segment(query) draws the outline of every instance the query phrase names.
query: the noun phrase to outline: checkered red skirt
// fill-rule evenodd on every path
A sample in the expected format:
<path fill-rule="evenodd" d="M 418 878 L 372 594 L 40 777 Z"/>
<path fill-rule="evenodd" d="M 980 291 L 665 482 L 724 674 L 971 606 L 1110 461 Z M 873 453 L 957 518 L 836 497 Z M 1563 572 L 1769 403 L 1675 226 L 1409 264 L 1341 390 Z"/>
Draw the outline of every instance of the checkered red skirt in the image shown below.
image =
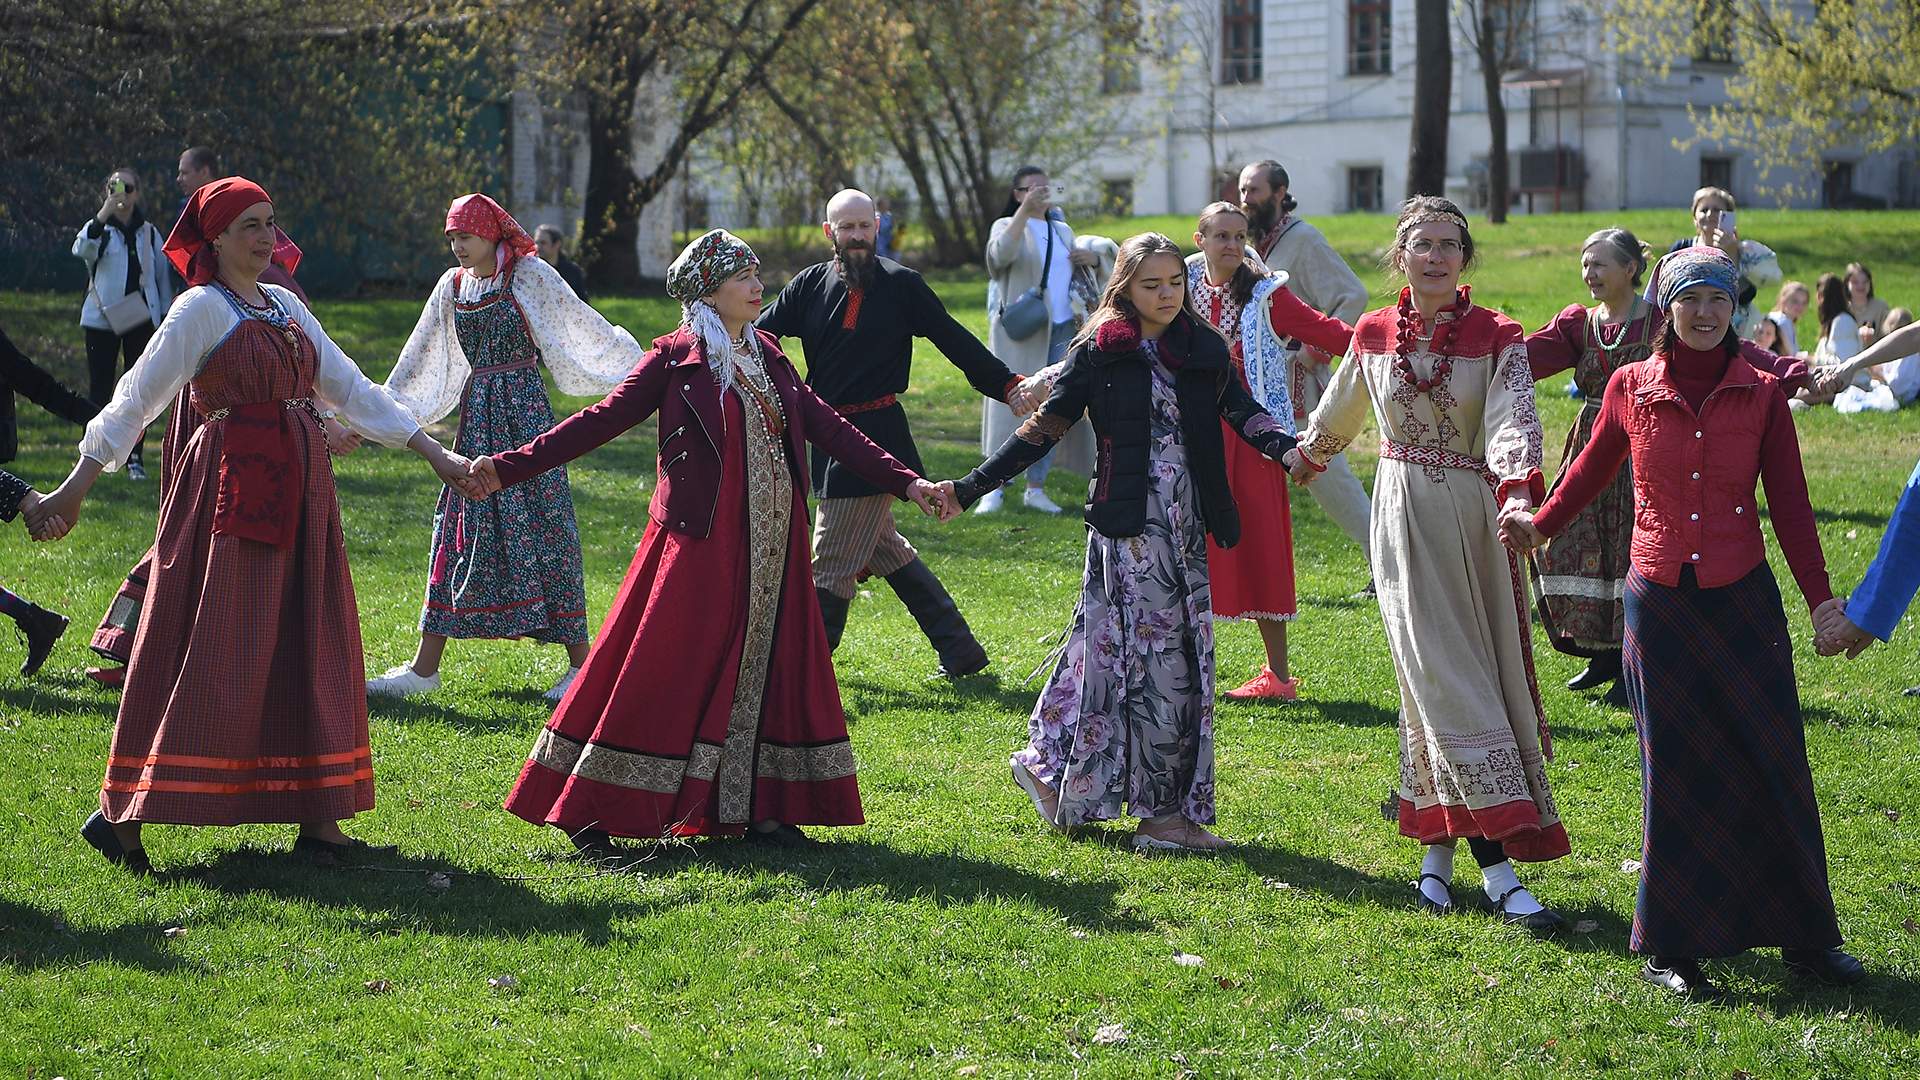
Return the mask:
<path fill-rule="evenodd" d="M 324 433 L 311 412 L 296 408 L 283 411 L 292 436 L 292 469 L 300 516 L 291 544 L 285 547 L 213 532 L 225 423 L 210 419 L 188 439 L 165 486 L 146 597 L 135 639 L 101 797 L 102 810 L 111 821 L 225 825 L 259 822 L 311 822 L 343 819 L 374 806 L 373 786 L 358 618 Z M 263 322 L 246 318 L 209 359 L 192 384 L 192 407 L 204 417 L 229 406 L 310 396 L 317 360 L 304 334 L 294 343 Z"/>

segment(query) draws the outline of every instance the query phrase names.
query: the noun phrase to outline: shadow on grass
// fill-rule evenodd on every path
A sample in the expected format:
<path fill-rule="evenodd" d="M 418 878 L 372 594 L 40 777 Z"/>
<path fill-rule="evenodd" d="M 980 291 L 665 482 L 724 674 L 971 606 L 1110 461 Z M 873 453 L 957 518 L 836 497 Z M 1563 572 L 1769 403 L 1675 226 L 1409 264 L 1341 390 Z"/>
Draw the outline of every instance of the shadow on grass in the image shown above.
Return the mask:
<path fill-rule="evenodd" d="M 1012 899 L 1046 909 L 1088 930 L 1128 933 L 1149 929 L 1149 923 L 1117 912 L 1117 883 L 1055 880 L 1006 865 L 961 854 L 902 850 L 870 840 L 834 841 L 803 849 L 777 849 L 736 841 L 706 841 L 692 848 L 706 865 L 724 872 L 750 873 L 764 871 L 798 877 L 814 890 L 848 892 L 878 888 L 895 903 L 929 899 L 943 906 Z"/>
<path fill-rule="evenodd" d="M 428 700 L 370 695 L 368 701 L 370 716 L 399 723 L 436 721 L 458 729 L 477 732 L 522 731 L 531 739 L 552 714 L 552 703 L 545 701 L 539 690 L 504 691 L 488 695 L 490 699 L 503 699 L 502 707 L 476 712 Z"/>
<path fill-rule="evenodd" d="M 31 970 L 46 968 L 77 967 L 105 961 L 157 971 L 167 971 L 194 966 L 167 952 L 160 926 L 128 925 L 105 930 L 81 929 L 69 926 L 62 915 L 8 899 L 0 899 L 0 969 Z"/>
<path fill-rule="evenodd" d="M 1223 854 L 1225 858 L 1236 859 L 1262 878 L 1283 882 L 1293 889 L 1304 890 L 1350 903 L 1364 902 L 1385 908 L 1412 908 L 1411 895 L 1404 882 L 1367 874 L 1344 864 L 1284 848 L 1244 842 L 1239 842 Z"/>
<path fill-rule="evenodd" d="M 1867 526 L 1877 530 L 1883 530 L 1890 520 L 1889 513 L 1878 511 L 1868 511 L 1829 509 L 1816 508 L 1813 513 L 1817 523 L 1822 524 L 1844 523 Z"/>
<path fill-rule="evenodd" d="M 23 686 L 15 685 L 0 687 L 0 706 L 10 711 L 16 710 L 40 713 L 77 714 L 92 714 L 110 725 L 117 716 L 119 701 L 118 695 L 77 688 L 71 689 L 64 685 L 43 679 Z"/>
<path fill-rule="evenodd" d="M 1002 710 L 1023 716 L 1030 715 L 1045 678 L 1035 679 L 1031 686 L 1022 686 L 1025 674 L 990 673 L 953 680 L 931 680 L 921 688 L 879 682 L 857 676 L 840 679 L 839 685 L 849 713 L 860 715 L 893 710 L 922 710 L 939 706 L 953 699 L 969 704 L 990 704 Z"/>
<path fill-rule="evenodd" d="M 191 882 L 233 897 L 266 896 L 297 904 L 368 911 L 362 929 L 369 934 L 424 932 L 462 936 L 517 936 L 531 934 L 577 934 L 595 946 L 609 942 L 611 922 L 647 906 L 642 898 L 573 897 L 555 900 L 538 892 L 526 881 L 481 870 L 462 870 L 434 860 L 397 855 L 371 860 L 364 866 L 319 867 L 284 852 L 232 849 L 208 862 L 167 873 L 165 879 Z M 528 877 L 545 883 L 584 880 L 597 876 L 591 869 L 569 863 L 546 869 L 536 868 Z M 445 887 L 434 888 L 435 873 L 447 875 Z"/>

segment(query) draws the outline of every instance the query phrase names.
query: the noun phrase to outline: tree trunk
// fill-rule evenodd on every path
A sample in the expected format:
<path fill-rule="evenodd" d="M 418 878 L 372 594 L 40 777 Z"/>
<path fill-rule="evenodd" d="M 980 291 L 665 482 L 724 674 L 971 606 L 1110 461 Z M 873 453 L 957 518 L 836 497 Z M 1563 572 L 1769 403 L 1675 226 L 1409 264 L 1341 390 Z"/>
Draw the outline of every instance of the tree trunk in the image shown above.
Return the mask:
<path fill-rule="evenodd" d="M 1416 0 L 1416 64 L 1407 184 L 1407 197 L 1419 195 L 1444 195 L 1451 99 L 1450 0 Z"/>
<path fill-rule="evenodd" d="M 609 93 L 589 95 L 589 168 L 584 200 L 580 254 L 585 268 L 598 287 L 610 292 L 633 288 L 640 280 L 637 245 L 639 211 L 638 184 L 631 160 L 633 110 L 638 77 L 628 77 L 623 92 L 613 87 Z"/>
<path fill-rule="evenodd" d="M 1510 200 L 1509 187 L 1508 117 L 1501 90 L 1501 74 L 1500 42 L 1496 40 L 1494 23 L 1491 14 L 1482 13 L 1476 43 L 1483 75 L 1490 129 L 1490 144 L 1488 165 L 1489 219 L 1492 223 L 1504 223 L 1507 219 Z"/>

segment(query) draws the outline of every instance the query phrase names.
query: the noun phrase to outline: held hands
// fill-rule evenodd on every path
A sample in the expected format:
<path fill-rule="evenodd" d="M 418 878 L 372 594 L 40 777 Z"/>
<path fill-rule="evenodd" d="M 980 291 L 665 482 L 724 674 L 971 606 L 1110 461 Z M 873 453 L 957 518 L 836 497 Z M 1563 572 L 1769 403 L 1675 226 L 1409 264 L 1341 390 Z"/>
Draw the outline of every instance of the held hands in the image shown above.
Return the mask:
<path fill-rule="evenodd" d="M 35 491 L 28 491 L 19 501 L 18 510 L 22 516 L 22 525 L 28 529 L 33 539 L 40 541 L 48 541 L 60 539 L 69 531 L 70 525 L 64 520 L 58 517 L 44 518 L 39 527 L 35 527 L 36 509 L 46 498 Z"/>
<path fill-rule="evenodd" d="M 482 455 L 472 460 L 469 466 L 469 474 L 483 492 L 482 497 L 488 496 L 502 489 L 503 485 L 498 476 L 496 468 L 490 456 Z"/>
<path fill-rule="evenodd" d="M 937 485 L 924 479 L 915 479 L 909 487 L 906 497 L 918 506 L 924 514 L 935 517 L 942 522 L 949 520 L 952 515 L 947 512 L 947 502 L 951 495 L 951 484 Z"/>
<path fill-rule="evenodd" d="M 62 539 L 78 521 L 83 493 L 69 490 L 69 485 L 64 484 L 53 493 L 45 496 L 33 492 L 21 500 L 20 509 L 30 533 L 35 541 L 52 541 Z"/>
<path fill-rule="evenodd" d="M 487 494 L 470 472 L 471 462 L 463 456 L 441 449 L 438 454 L 430 456 L 429 460 L 435 472 L 446 485 L 470 500 L 484 499 Z"/>
<path fill-rule="evenodd" d="M 321 421 L 330 452 L 336 456 L 346 456 L 362 445 L 363 437 L 334 418 L 326 417 Z"/>
<path fill-rule="evenodd" d="M 940 506 L 938 520 L 945 523 L 960 515 L 964 510 L 957 495 L 955 482 L 951 480 L 944 480 L 935 485 L 940 495 Z"/>
<path fill-rule="evenodd" d="M 1292 480 L 1297 484 L 1304 486 L 1311 484 L 1318 474 L 1318 470 L 1314 469 L 1307 461 L 1296 446 L 1286 451 L 1278 461 L 1287 469 Z"/>
<path fill-rule="evenodd" d="M 1023 380 L 1008 397 L 1008 405 L 1015 418 L 1023 418 L 1038 410 L 1052 393 L 1052 382 L 1042 374 L 1037 374 Z"/>
<path fill-rule="evenodd" d="M 1548 538 L 1534 525 L 1534 515 L 1522 500 L 1510 500 L 1499 519 L 1500 538 L 1503 544 L 1518 554 L 1524 554 L 1546 543 Z"/>
<path fill-rule="evenodd" d="M 1832 656 L 1844 651 L 1849 659 L 1856 658 L 1875 641 L 1873 636 L 1853 623 L 1845 613 L 1844 601 L 1839 598 L 1831 598 L 1819 606 L 1813 613 L 1813 621 L 1816 632 L 1815 641 L 1816 651 L 1823 656 Z"/>
<path fill-rule="evenodd" d="M 1098 267 L 1100 260 L 1098 253 L 1087 249 L 1077 248 L 1070 254 L 1070 260 L 1073 266 L 1084 268 L 1093 268 Z"/>

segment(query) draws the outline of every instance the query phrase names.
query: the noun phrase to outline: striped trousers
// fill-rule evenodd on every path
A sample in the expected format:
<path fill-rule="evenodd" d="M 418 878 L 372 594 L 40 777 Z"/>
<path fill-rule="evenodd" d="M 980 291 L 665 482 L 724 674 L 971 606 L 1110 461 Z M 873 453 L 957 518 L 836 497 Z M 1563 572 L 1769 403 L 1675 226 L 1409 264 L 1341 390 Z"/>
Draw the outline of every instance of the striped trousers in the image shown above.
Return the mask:
<path fill-rule="evenodd" d="M 845 600 L 854 597 L 857 581 L 864 572 L 885 578 L 919 558 L 916 550 L 898 531 L 891 512 L 896 497 L 884 493 L 865 496 L 821 499 L 815 516 L 812 569 L 815 586 Z"/>

